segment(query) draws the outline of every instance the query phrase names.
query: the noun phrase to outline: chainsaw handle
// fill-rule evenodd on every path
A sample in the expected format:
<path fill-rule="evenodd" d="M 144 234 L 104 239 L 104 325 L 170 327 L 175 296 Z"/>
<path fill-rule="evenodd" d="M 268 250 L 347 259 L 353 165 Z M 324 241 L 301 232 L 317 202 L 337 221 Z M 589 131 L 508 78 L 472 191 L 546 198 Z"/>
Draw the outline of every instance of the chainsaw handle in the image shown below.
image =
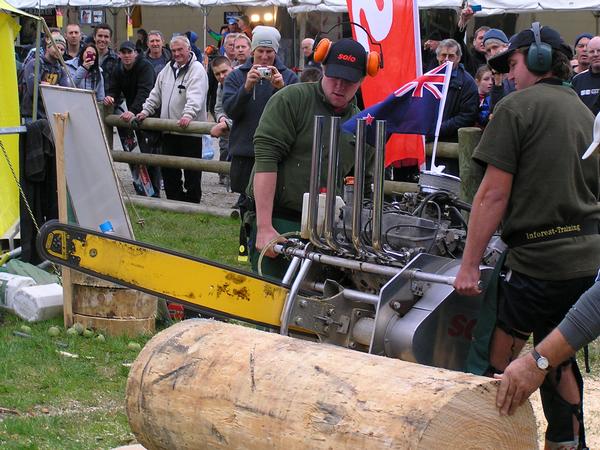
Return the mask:
<path fill-rule="evenodd" d="M 407 277 L 415 280 L 427 282 L 438 283 L 453 286 L 455 281 L 456 277 L 452 276 L 447 276 L 435 274 L 433 273 L 423 272 L 419 270 L 408 270 L 408 271 L 403 272 L 407 274 Z M 479 280 L 478 283 L 478 288 L 483 291 L 484 285 L 483 281 Z"/>

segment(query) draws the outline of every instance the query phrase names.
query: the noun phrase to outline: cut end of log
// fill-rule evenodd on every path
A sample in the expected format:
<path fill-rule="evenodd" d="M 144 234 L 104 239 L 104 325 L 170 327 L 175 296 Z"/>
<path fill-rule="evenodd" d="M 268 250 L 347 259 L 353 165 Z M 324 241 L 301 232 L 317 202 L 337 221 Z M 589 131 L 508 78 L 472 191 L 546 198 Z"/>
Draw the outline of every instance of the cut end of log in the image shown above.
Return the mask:
<path fill-rule="evenodd" d="M 518 409 L 513 416 L 500 416 L 495 404 L 498 381 L 489 381 L 462 391 L 450 399 L 443 407 L 438 410 L 438 414 L 432 419 L 424 432 L 418 448 L 423 449 L 443 448 L 450 449 L 484 449 L 506 450 L 515 449 L 538 449 L 536 430 L 536 424 L 532 406 L 528 402 Z"/>

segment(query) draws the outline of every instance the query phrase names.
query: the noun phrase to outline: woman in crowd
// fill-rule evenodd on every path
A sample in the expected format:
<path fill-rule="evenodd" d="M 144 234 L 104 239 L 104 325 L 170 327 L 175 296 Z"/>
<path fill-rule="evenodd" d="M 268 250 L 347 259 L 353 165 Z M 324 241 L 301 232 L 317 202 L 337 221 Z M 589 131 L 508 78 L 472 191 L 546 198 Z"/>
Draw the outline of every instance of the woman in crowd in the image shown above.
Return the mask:
<path fill-rule="evenodd" d="M 148 33 L 142 28 L 140 28 L 137 32 L 137 38 L 138 38 L 135 45 L 136 47 L 136 51 L 140 54 L 142 54 L 147 51 L 148 47 Z"/>
<path fill-rule="evenodd" d="M 484 129 L 488 122 L 491 111 L 490 105 L 491 101 L 490 93 L 494 83 L 491 69 L 486 65 L 481 65 L 476 73 L 475 80 L 478 88 L 479 100 L 479 109 L 477 125 Z"/>
<path fill-rule="evenodd" d="M 95 44 L 90 43 L 85 45 L 79 54 L 79 58 L 74 58 L 66 62 L 76 87 L 82 89 L 94 90 L 96 94 L 96 100 L 99 102 L 103 100 L 105 96 L 104 85 L 101 68 L 98 61 L 98 52 Z"/>

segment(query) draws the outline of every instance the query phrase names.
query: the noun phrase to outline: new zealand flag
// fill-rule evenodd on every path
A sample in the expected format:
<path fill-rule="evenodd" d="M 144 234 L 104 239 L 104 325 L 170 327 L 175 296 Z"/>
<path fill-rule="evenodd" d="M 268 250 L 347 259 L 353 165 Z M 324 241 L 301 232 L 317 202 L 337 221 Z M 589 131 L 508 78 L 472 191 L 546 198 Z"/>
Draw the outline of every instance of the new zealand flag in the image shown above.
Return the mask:
<path fill-rule="evenodd" d="M 366 118 L 366 139 L 368 144 L 375 145 L 375 120 L 386 120 L 388 139 L 392 133 L 430 135 L 438 136 L 445 101 L 452 70 L 452 63 L 448 62 L 426 73 L 401 87 L 382 101 L 364 110 L 342 124 L 342 131 L 356 133 L 357 119 Z"/>

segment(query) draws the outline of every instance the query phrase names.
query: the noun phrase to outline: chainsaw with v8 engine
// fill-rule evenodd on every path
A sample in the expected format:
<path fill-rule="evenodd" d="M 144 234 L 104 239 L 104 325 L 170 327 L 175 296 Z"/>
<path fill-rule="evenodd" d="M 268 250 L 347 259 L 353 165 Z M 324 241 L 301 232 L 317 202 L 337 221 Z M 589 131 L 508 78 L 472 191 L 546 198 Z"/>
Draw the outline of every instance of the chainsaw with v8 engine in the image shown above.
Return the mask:
<path fill-rule="evenodd" d="M 471 206 L 459 199 L 459 178 L 429 170 L 421 173 L 418 192 L 396 194 L 391 201 L 384 202 L 385 121 L 377 121 L 372 198 L 365 199 L 365 121 L 360 119 L 357 126 L 353 185 L 345 186 L 343 198 L 336 195 L 339 118 L 331 118 L 328 148 L 327 179 L 321 184 L 323 146 L 321 140 L 324 118 L 315 116 L 310 187 L 304 206 L 301 236 L 275 246 L 275 251 L 290 258 L 290 264 L 282 281 L 277 283 L 260 276 L 138 242 L 70 225 L 50 221 L 41 229 L 38 247 L 47 259 L 98 277 L 181 303 L 200 314 L 244 321 L 277 330 L 281 333 L 418 363 L 463 371 L 482 297 L 460 297 L 452 287 L 468 232 L 465 217 Z M 486 282 L 503 246 L 498 237 L 490 242 L 482 264 L 482 283 Z M 326 193 L 318 193 L 325 183 Z"/>

